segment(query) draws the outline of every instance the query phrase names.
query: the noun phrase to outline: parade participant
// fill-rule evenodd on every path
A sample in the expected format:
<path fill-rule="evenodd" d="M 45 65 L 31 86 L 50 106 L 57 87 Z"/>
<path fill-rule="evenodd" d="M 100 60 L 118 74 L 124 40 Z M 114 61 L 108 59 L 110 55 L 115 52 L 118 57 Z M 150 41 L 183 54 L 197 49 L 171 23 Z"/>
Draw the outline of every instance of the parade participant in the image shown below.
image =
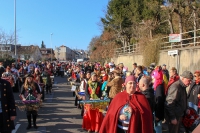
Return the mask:
<path fill-rule="evenodd" d="M 46 94 L 50 93 L 51 96 L 52 83 L 51 76 L 50 78 L 50 73 L 46 67 L 45 66 L 43 73 L 42 72 L 42 77 L 45 77 L 46 79 L 46 85 L 45 83 L 46 90 Z"/>
<path fill-rule="evenodd" d="M 110 62 L 109 65 L 110 72 L 114 71 L 115 67 L 114 69 L 114 64 Z"/>
<path fill-rule="evenodd" d="M 41 99 L 44 100 L 45 95 L 44 88 L 45 90 L 45 85 L 42 78 L 41 73 L 40 73 L 38 68 L 35 68 L 35 71 L 33 75 L 34 78 L 33 79 L 39 86 L 40 91 L 42 95 Z"/>
<path fill-rule="evenodd" d="M 186 87 L 188 87 L 193 79 L 193 74 L 189 71 L 184 71 L 180 77 L 180 79 L 172 84 L 169 88 L 166 96 L 165 107 L 166 118 L 165 118 L 168 124 L 169 132 L 172 133 L 178 133 L 180 132 L 180 128 L 182 120 L 182 115 L 183 117 L 184 113 L 187 113 L 187 96 Z"/>
<path fill-rule="evenodd" d="M 1 78 L 2 74 L 5 70 L 5 69 L 2 62 L 0 62 L 0 76 Z"/>
<path fill-rule="evenodd" d="M 23 65 L 21 65 L 19 71 L 18 69 L 19 77 L 19 87 L 20 89 L 25 80 L 24 76 L 28 73 L 27 72 L 24 68 Z"/>
<path fill-rule="evenodd" d="M 108 78 L 107 82 L 110 81 L 112 81 L 114 78 L 114 76 L 112 72 L 109 72 L 108 74 Z M 109 99 L 109 95 L 110 89 L 112 87 L 107 86 L 106 87 L 106 94 Z M 106 85 L 107 85 L 107 84 L 106 83 Z"/>
<path fill-rule="evenodd" d="M 33 81 L 33 77 L 34 79 L 33 75 L 29 74 L 27 76 L 26 74 L 26 79 L 24 84 L 22 85 L 22 89 L 21 89 L 22 91 L 20 97 L 23 100 L 21 101 L 25 101 L 29 99 L 32 99 L 40 101 L 41 96 L 40 94 L 40 90 L 38 84 Z M 37 110 L 31 109 L 29 110 L 28 108 L 26 114 L 27 115 L 28 125 L 26 129 L 28 130 L 29 129 L 32 127 L 31 122 L 31 115 L 33 119 L 33 125 L 36 130 L 37 128 L 36 122 L 37 114 Z"/>
<path fill-rule="evenodd" d="M 3 79 L 0 79 L 0 132 L 3 133 L 11 133 L 11 131 L 15 128 L 14 123 L 14 121 L 16 117 L 16 113 L 15 102 L 12 90 L 9 82 Z"/>
<path fill-rule="evenodd" d="M 108 75 L 106 73 L 102 78 L 102 85 L 101 89 L 102 93 L 102 96 L 106 98 L 108 97 L 106 93 L 108 80 Z"/>
<path fill-rule="evenodd" d="M 17 69 L 16 68 L 16 64 L 12 63 L 11 67 L 12 65 L 11 70 L 11 72 L 13 76 L 14 80 L 14 84 L 15 84 L 13 88 L 13 92 L 19 92 L 19 73 Z"/>
<path fill-rule="evenodd" d="M 6 70 L 2 75 L 2 78 L 10 82 L 12 89 L 12 91 L 15 85 L 15 82 L 13 74 L 12 75 L 9 65 L 8 67 L 7 65 Z"/>
<path fill-rule="evenodd" d="M 85 100 L 85 90 L 87 82 L 85 79 L 85 75 L 83 71 L 80 72 L 80 77 L 78 78 L 77 79 L 75 83 L 76 86 L 78 86 L 75 91 L 75 106 L 78 106 L 79 109 L 80 107 L 80 105 L 78 103 L 78 101 L 83 100 Z"/>
<path fill-rule="evenodd" d="M 200 106 L 200 71 L 195 71 L 194 74 L 194 82 L 192 82 L 188 91 L 188 93 L 187 97 L 188 101 L 186 102 L 188 102 L 188 106 L 193 108 L 198 112 L 196 113 L 200 114 L 200 108 L 197 106 Z"/>
<path fill-rule="evenodd" d="M 109 107 L 106 115 L 101 126 L 99 133 L 153 133 L 153 129 L 152 125 L 153 125 L 152 117 L 152 113 L 148 102 L 144 95 L 139 92 L 136 91 L 136 86 L 135 77 L 131 75 L 127 77 L 125 81 L 126 89 L 126 90 L 122 92 L 117 94 L 111 103 Z"/>
<path fill-rule="evenodd" d="M 88 71 L 86 73 L 86 81 L 88 82 L 91 77 L 91 73 L 92 72 Z"/>
<path fill-rule="evenodd" d="M 121 71 L 119 69 L 115 69 L 112 73 L 114 74 L 114 79 L 108 81 L 107 86 L 110 87 L 109 96 L 110 100 L 111 98 L 110 103 L 112 100 L 115 96 L 117 94 L 122 91 L 122 85 L 124 82 L 121 76 L 119 75 L 121 75 Z"/>
<path fill-rule="evenodd" d="M 83 109 L 85 110 L 83 118 L 83 123 L 82 128 L 88 131 L 88 132 L 93 131 L 98 132 L 100 128 L 103 118 L 103 116 L 102 112 L 99 111 L 99 109 L 93 109 L 89 110 L 87 109 Z M 97 83 L 97 77 L 96 73 L 93 72 L 91 75 L 91 80 L 89 80 L 86 86 L 86 88 L 85 92 L 86 100 L 93 100 L 102 99 L 101 85 L 98 81 Z"/>
<path fill-rule="evenodd" d="M 100 84 L 97 80 L 97 74 L 93 72 L 92 74 L 91 72 L 91 80 L 89 80 L 86 86 L 85 95 L 86 93 L 86 100 L 100 99 L 102 97 L 101 86 L 101 82 Z"/>

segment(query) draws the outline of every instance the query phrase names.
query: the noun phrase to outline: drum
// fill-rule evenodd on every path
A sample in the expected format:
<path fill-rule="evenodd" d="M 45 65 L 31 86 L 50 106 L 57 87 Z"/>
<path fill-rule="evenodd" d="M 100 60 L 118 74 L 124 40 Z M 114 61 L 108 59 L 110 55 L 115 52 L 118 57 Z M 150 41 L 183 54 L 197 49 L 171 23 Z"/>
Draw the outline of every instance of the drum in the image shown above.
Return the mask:
<path fill-rule="evenodd" d="M 189 114 L 185 114 L 183 117 L 182 122 L 186 129 L 189 129 L 187 130 L 192 131 L 199 125 L 200 121 L 200 117 L 197 113 L 196 110 L 190 107 L 187 109 L 189 110 Z"/>
<path fill-rule="evenodd" d="M 84 100 L 80 101 L 80 105 L 81 103 L 82 107 L 83 105 L 86 110 L 89 109 L 95 109 L 93 110 L 99 109 L 100 113 L 101 112 L 105 111 L 108 105 L 109 105 L 110 99 L 105 99 L 107 100 Z"/>

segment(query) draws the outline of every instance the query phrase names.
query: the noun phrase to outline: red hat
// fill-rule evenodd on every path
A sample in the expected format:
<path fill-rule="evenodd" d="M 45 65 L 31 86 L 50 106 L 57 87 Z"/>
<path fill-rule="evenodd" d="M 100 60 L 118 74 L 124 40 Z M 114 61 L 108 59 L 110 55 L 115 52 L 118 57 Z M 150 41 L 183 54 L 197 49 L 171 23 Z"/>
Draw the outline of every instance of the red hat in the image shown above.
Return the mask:
<path fill-rule="evenodd" d="M 135 83 L 135 77 L 133 75 L 129 75 L 131 76 L 126 77 L 125 81 L 125 85 L 130 81 L 134 81 Z"/>

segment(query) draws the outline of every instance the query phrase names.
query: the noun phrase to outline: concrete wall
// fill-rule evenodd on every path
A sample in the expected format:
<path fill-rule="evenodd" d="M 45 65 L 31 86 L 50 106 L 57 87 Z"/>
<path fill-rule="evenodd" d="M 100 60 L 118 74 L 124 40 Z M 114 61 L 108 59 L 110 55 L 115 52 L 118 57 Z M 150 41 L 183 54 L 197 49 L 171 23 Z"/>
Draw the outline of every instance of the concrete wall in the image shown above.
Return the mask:
<path fill-rule="evenodd" d="M 197 71 L 195 70 L 200 70 L 200 47 L 198 46 L 194 47 L 192 47 L 176 49 L 179 50 L 179 55 L 173 56 L 169 56 L 168 54 L 168 50 L 166 50 L 160 51 L 160 56 L 159 60 L 158 65 L 166 64 L 168 69 L 169 69 L 172 67 L 176 67 L 181 75 L 182 71 L 188 70 L 192 72 Z M 115 64 L 124 63 L 124 65 L 128 67 L 130 71 L 131 69 L 132 71 L 132 64 L 135 62 L 140 65 L 144 64 L 143 63 L 143 59 L 142 55 L 137 54 L 135 55 L 131 54 L 133 55 L 129 55 L 119 56 L 111 59 L 112 62 L 113 60 Z M 175 50 L 174 48 L 173 50 Z"/>

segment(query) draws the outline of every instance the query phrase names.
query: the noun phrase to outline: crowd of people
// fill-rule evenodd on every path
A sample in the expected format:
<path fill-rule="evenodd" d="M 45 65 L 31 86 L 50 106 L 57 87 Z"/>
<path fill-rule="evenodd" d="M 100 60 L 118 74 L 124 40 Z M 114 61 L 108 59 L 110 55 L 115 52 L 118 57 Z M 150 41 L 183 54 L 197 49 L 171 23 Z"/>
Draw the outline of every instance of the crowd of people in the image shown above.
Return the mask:
<path fill-rule="evenodd" d="M 185 132 L 190 132 L 195 128 L 191 128 L 192 126 L 197 127 L 200 121 L 199 113 L 200 103 L 200 91 L 199 87 L 200 75 L 200 71 L 196 71 L 193 73 L 189 71 L 185 71 L 179 75 L 176 68 L 172 66 L 168 71 L 165 64 L 156 66 L 153 62 L 150 66 L 146 67 L 133 63 L 133 70 L 129 71 L 127 67 L 125 67 L 123 63 L 117 65 L 112 62 L 105 65 L 104 66 L 97 62 L 93 64 L 86 62 L 83 64 L 72 65 L 70 68 L 71 75 L 70 76 L 69 81 L 74 81 L 75 84 L 79 83 L 75 92 L 75 106 L 81 109 L 81 114 L 83 117 L 83 123 L 82 128 L 89 132 L 91 131 L 103 133 L 107 132 L 126 133 L 132 132 L 149 133 L 153 132 L 158 133 L 162 133 L 162 125 L 164 121 L 168 125 L 169 133 L 179 133 L 182 126 L 185 127 Z M 99 106 L 102 100 L 109 99 L 109 102 L 105 112 L 101 112 L 101 109 L 94 110 L 91 106 L 98 104 L 95 99 L 99 99 Z M 194 109 L 198 117 L 191 119 L 191 108 Z M 80 102 L 83 106 L 79 106 Z"/>
<path fill-rule="evenodd" d="M 20 97 L 24 102 L 29 99 L 39 101 L 45 100 L 45 95 L 51 95 L 53 76 L 67 76 L 67 82 L 71 82 L 71 85 L 76 87 L 73 93 L 75 98 L 74 105 L 81 110 L 81 115 L 83 118 L 82 128 L 89 132 L 110 133 L 162 133 L 162 125 L 164 120 L 168 126 L 168 128 L 170 133 L 179 133 L 182 125 L 185 127 L 186 132 L 190 132 L 200 123 L 200 71 L 196 71 L 193 73 L 189 71 L 185 71 L 179 75 L 175 67 L 171 67 L 168 72 L 165 64 L 156 66 L 154 63 L 147 67 L 133 63 L 133 68 L 127 68 L 123 63 L 117 64 L 113 62 L 103 65 L 99 62 L 81 62 L 77 63 L 73 62 L 62 63 L 58 62 L 28 62 L 14 63 L 4 68 L 3 63 L 0 63 L 1 80 L 0 111 L 0 132 L 9 132 L 13 129 L 12 122 L 15 118 L 16 114 L 16 110 L 14 106 L 9 106 L 10 113 L 8 114 L 6 120 L 3 116 L 7 109 L 3 105 L 13 104 L 13 96 L 12 91 L 21 93 Z M 28 124 L 27 130 L 32 127 L 31 120 L 31 116 L 33 119 L 33 127 L 37 128 L 36 122 L 37 114 L 37 110 L 31 109 L 26 112 Z M 5 122 L 8 118 L 10 117 L 9 122 L 11 122 L 7 128 Z M 4 96 L 9 97 L 10 101 L 5 102 L 3 98 Z M 196 113 L 195 119 L 190 119 L 194 112 Z M 3 86 L 5 81 L 6 85 L 6 90 Z M 2 95 L 5 90 L 6 94 Z"/>

